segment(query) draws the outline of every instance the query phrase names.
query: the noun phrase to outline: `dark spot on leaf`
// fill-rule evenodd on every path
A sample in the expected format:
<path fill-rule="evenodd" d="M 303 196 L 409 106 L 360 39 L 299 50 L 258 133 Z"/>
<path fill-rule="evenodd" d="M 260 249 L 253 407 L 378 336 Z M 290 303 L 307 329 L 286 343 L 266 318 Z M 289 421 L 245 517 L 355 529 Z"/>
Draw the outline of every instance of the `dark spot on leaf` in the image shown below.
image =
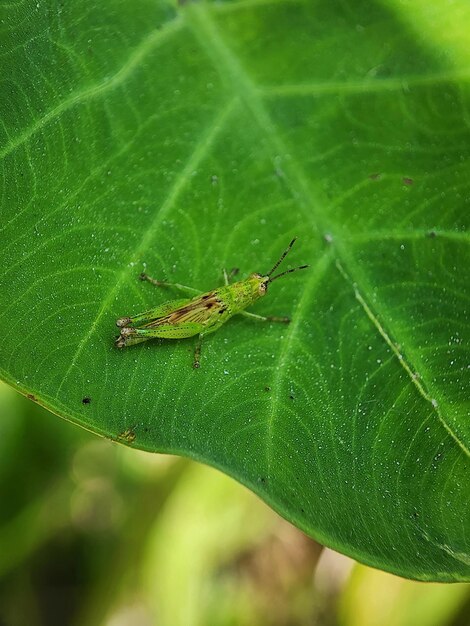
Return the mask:
<path fill-rule="evenodd" d="M 91 398 L 87 396 L 82 399 L 82 404 L 87 405 L 91 403 Z"/>
<path fill-rule="evenodd" d="M 271 387 L 269 386 L 265 386 L 264 390 L 267 392 L 270 392 L 271 391 Z"/>
<path fill-rule="evenodd" d="M 434 230 L 432 230 L 428 232 L 427 235 L 430 238 L 435 238 L 437 234 L 436 233 Z"/>
<path fill-rule="evenodd" d="M 264 484 L 268 481 L 267 480 L 264 476 L 260 476 L 258 479 L 259 482 L 263 484 Z"/>
<path fill-rule="evenodd" d="M 405 185 L 409 186 L 414 184 L 414 180 L 411 178 L 407 177 L 403 177 L 402 181 L 404 185 Z"/>
<path fill-rule="evenodd" d="M 292 394 L 294 393 L 290 393 L 289 398 L 292 400 L 296 399 L 294 398 L 296 397 Z"/>
<path fill-rule="evenodd" d="M 34 394 L 30 393 L 28 393 L 27 396 L 27 398 L 31 400 L 36 402 L 37 400 L 37 399 Z"/>
<path fill-rule="evenodd" d="M 374 180 L 380 180 L 381 176 L 381 174 L 379 173 L 373 173 L 369 175 L 369 179 Z"/>

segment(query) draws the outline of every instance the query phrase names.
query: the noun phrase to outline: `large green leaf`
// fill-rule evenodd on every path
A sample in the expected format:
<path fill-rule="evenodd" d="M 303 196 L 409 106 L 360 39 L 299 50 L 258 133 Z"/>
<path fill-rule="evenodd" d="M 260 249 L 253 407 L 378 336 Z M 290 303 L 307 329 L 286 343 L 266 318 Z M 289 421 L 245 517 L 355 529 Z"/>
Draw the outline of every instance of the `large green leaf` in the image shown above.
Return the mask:
<path fill-rule="evenodd" d="M 470 28 L 470 14 L 464 3 L 321 0 L 241 0 L 233 2 L 171 4 L 157 0 L 105 0 L 98 2 L 27 1 L 2 5 L 1 153 L 3 165 L 2 206 L 0 366 L 4 379 L 60 415 L 91 430 L 147 450 L 180 453 L 220 468 L 255 490 L 280 513 L 319 540 L 366 563 L 410 577 L 439 580 L 470 580 L 469 457 L 469 272 L 468 199 L 469 119 L 468 56 L 461 35 Z M 115 319 L 179 296 L 137 281 L 141 270 L 205 290 L 221 284 L 221 268 L 241 267 L 241 274 L 268 270 L 293 235 L 300 237 L 287 263 L 311 263 L 311 269 L 277 281 L 253 311 L 293 317 L 289 327 L 235 318 L 204 343 L 201 370 L 192 370 L 193 339 L 144 344 L 120 351 L 114 348 Z"/>

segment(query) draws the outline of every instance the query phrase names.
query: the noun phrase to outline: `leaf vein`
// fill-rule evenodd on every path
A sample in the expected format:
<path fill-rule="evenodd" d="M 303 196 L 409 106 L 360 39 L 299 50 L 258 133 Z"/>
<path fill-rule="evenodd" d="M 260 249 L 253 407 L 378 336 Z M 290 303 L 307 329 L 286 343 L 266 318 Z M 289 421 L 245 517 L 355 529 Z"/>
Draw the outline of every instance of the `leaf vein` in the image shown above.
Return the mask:
<path fill-rule="evenodd" d="M 414 385 L 425 400 L 431 404 L 441 423 L 449 434 L 468 457 L 470 455 L 470 451 L 454 432 L 443 417 L 440 411 L 436 400 L 430 396 L 421 383 L 417 375 L 413 371 L 396 344 L 392 340 L 387 332 L 377 317 L 373 312 L 355 284 L 347 274 L 339 261 L 337 261 L 336 265 L 340 273 L 343 277 L 353 288 L 355 297 L 363 309 L 366 314 L 397 358 L 399 362 L 406 372 Z"/>
<path fill-rule="evenodd" d="M 147 249 L 155 235 L 158 225 L 169 211 L 173 208 L 177 199 L 201 161 L 225 124 L 234 109 L 236 100 L 232 98 L 222 109 L 220 113 L 205 130 L 201 138 L 195 143 L 196 147 L 188 159 L 186 164 L 176 178 L 174 184 L 161 207 L 157 212 L 153 221 L 145 232 L 137 248 L 133 254 L 133 259 Z M 119 275 L 114 285 L 103 300 L 100 308 L 88 331 L 82 338 L 57 390 L 57 397 L 64 383 L 79 357 L 84 347 L 94 332 L 99 322 L 112 303 L 122 283 L 126 280 L 129 269 L 129 263 L 127 263 Z"/>
<path fill-rule="evenodd" d="M 136 48 L 123 66 L 111 77 L 107 77 L 102 81 L 72 94 L 26 128 L 0 150 L 0 159 L 4 158 L 28 141 L 31 137 L 42 129 L 53 120 L 59 117 L 65 112 L 78 104 L 85 102 L 119 86 L 130 76 L 148 54 L 164 42 L 172 35 L 180 30 L 182 26 L 182 20 L 176 18 L 151 32 Z"/>

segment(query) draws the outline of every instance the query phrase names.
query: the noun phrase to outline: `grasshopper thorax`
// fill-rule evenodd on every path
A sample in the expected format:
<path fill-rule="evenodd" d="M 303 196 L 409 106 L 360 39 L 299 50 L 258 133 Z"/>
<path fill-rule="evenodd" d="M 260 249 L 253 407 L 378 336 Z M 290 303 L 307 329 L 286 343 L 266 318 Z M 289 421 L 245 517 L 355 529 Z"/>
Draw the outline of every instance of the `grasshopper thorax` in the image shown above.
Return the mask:
<path fill-rule="evenodd" d="M 238 282 L 226 288 L 231 293 L 234 300 L 234 305 L 237 310 L 242 310 L 249 306 L 261 297 L 265 295 L 269 278 L 258 273 L 253 273 L 244 280 Z"/>

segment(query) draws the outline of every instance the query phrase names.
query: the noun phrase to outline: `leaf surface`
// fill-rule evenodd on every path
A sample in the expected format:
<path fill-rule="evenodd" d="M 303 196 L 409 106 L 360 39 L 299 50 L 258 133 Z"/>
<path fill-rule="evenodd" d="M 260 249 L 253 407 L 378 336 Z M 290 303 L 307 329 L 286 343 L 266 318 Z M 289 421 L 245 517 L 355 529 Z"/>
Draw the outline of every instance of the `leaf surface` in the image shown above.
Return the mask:
<path fill-rule="evenodd" d="M 250 487 L 284 516 L 322 542 L 364 562 L 414 579 L 470 580 L 469 457 L 470 442 L 469 217 L 468 166 L 470 144 L 468 63 L 461 33 L 470 16 L 464 5 L 381 2 L 250 0 L 172 4 L 155 0 L 58 3 L 51 1 L 8 4 L 3 7 L 0 155 L 2 159 L 0 279 L 2 336 L 0 365 L 3 378 L 59 415 L 97 433 L 146 450 L 182 454 L 217 467 Z M 234 318 L 204 342 L 200 371 L 191 369 L 194 340 L 151 342 L 120 351 L 113 346 L 116 317 L 132 315 L 182 296 L 137 281 L 140 272 L 207 291 L 222 283 L 222 268 L 239 267 L 242 279 L 252 271 L 267 272 L 294 235 L 300 238 L 284 266 L 310 263 L 310 269 L 278 280 L 252 312 L 292 317 L 289 327 Z M 432 26 L 442 18 L 453 35 L 445 38 Z"/>

